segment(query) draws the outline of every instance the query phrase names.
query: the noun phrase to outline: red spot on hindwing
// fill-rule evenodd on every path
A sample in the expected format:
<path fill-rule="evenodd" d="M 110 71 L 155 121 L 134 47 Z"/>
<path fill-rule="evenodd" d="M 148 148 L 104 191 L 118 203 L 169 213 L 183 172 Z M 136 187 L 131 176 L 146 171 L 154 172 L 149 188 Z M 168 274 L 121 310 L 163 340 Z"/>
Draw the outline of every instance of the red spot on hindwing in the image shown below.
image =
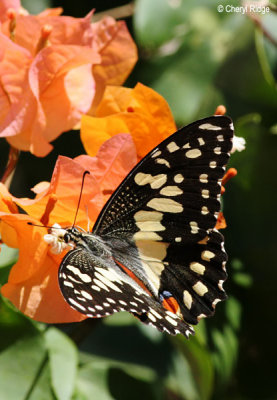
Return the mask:
<path fill-rule="evenodd" d="M 162 302 L 164 308 L 174 313 L 175 314 L 177 314 L 179 310 L 179 306 L 175 298 L 174 297 L 170 297 L 168 298 L 163 300 L 163 304 Z"/>

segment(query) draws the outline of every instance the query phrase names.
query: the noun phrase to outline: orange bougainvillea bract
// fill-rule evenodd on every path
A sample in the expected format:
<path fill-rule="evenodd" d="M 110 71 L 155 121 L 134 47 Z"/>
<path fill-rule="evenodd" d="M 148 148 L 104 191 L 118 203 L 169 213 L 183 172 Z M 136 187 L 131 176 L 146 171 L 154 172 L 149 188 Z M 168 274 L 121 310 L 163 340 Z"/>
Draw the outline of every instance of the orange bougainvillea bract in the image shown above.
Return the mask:
<path fill-rule="evenodd" d="M 134 89 L 131 89 L 122 87 L 108 86 L 96 111 L 95 117 L 87 116 L 83 116 L 81 124 L 81 139 L 86 150 L 91 156 L 95 155 L 100 145 L 109 138 L 119 133 L 130 133 L 134 141 L 139 159 L 140 159 L 168 136 L 176 131 L 176 126 L 170 109 L 165 99 L 152 89 L 138 82 Z"/>
<path fill-rule="evenodd" d="M 81 116 L 89 110 L 94 99 L 96 104 L 107 83 L 121 84 L 131 71 L 137 59 L 136 47 L 128 32 L 124 22 L 117 22 L 111 18 L 105 19 L 95 24 L 91 23 L 92 12 L 84 18 L 74 18 L 59 15 L 62 9 L 49 9 L 36 16 L 23 13 L 18 2 L 11 0 L 1 4 L 3 11 L 3 22 L 0 33 L 1 56 L 0 63 L 1 82 L 0 89 L 0 137 L 5 137 L 11 145 L 21 150 L 29 151 L 38 156 L 45 156 L 52 148 L 51 142 L 63 132 L 72 129 L 79 123 Z M 93 70 L 96 64 L 95 79 Z"/>

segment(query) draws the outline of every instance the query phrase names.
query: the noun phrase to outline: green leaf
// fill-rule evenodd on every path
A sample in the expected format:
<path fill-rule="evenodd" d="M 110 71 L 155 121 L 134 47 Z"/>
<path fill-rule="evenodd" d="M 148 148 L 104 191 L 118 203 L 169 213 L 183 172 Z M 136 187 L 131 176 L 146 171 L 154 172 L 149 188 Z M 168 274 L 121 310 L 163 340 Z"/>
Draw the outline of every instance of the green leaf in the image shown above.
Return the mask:
<path fill-rule="evenodd" d="M 199 341 L 197 336 L 193 337 L 188 341 L 184 339 L 181 335 L 177 337 L 172 339 L 180 350 L 185 358 L 189 364 L 191 378 L 196 391 L 199 399 L 209 399 L 212 392 L 214 376 L 214 373 L 211 356 L 207 350 L 205 345 L 203 345 L 203 338 Z M 192 383 L 189 384 L 192 386 Z"/>
<path fill-rule="evenodd" d="M 177 352 L 174 355 L 170 370 L 167 378 L 165 384 L 168 390 L 174 394 L 172 398 L 180 396 L 180 395 L 187 400 L 199 400 L 199 394 L 197 386 L 190 367 L 190 363 L 181 353 Z"/>
<path fill-rule="evenodd" d="M 51 380 L 51 383 L 55 394 L 59 400 L 70 400 L 74 391 L 78 359 L 77 350 L 74 343 L 63 333 L 59 330 L 55 328 L 51 328 L 47 330 L 45 335 L 47 348 L 48 348 Z"/>
<path fill-rule="evenodd" d="M 276 46 L 272 43 L 263 34 L 260 29 L 256 29 L 255 34 L 255 41 L 257 53 L 265 80 L 271 85 L 276 88 L 275 86 L 276 84 L 274 76 L 274 71 L 276 70 L 277 62 L 277 57 Z M 277 17 L 274 13 L 270 13 L 263 18 L 261 22 L 266 30 L 273 38 L 273 39 L 277 40 L 276 29 Z M 274 33 L 276 37 L 274 39 Z"/>
<path fill-rule="evenodd" d="M 215 329 L 212 332 L 213 343 L 214 343 L 216 350 L 213 355 L 214 364 L 216 368 L 221 384 L 226 384 L 229 380 L 231 376 L 237 359 L 238 349 L 238 339 L 236 335 L 230 326 L 225 326 L 222 331 Z"/>
<path fill-rule="evenodd" d="M 78 373 L 77 386 L 78 396 L 74 397 L 74 400 L 77 399 L 88 400 L 92 399 L 103 400 L 113 400 L 108 388 L 107 367 L 104 365 L 94 365 L 91 363 L 87 364 L 81 368 Z"/>
<path fill-rule="evenodd" d="M 1 325 L 0 334 L 0 351 L 2 351 L 6 348 L 22 338 L 24 336 L 35 335 L 39 333 L 39 327 L 33 321 L 26 317 L 13 307 L 5 298 L 0 295 L 0 327 Z"/>
<path fill-rule="evenodd" d="M 0 249 L 0 285 L 6 283 L 8 279 L 9 273 L 12 266 L 17 262 L 18 256 L 18 249 L 14 249 L 9 247 L 4 244 L 1 244 Z"/>
<path fill-rule="evenodd" d="M 17 261 L 18 257 L 18 249 L 11 248 L 7 246 L 4 244 L 1 245 L 0 258 L 0 268 L 4 268 L 8 266 L 12 265 Z"/>
<path fill-rule="evenodd" d="M 233 297 L 234 296 L 229 296 L 228 300 L 225 307 L 226 309 L 226 315 L 233 329 L 238 330 L 240 326 L 241 316 L 241 305 L 238 300 Z"/>
<path fill-rule="evenodd" d="M 149 394 L 154 386 L 157 378 L 155 371 L 152 369 L 144 366 L 107 359 L 95 356 L 85 354 L 80 358 L 86 362 L 81 367 L 78 373 L 77 386 L 77 392 L 79 397 L 82 398 L 81 395 L 89 400 L 92 398 L 96 398 L 102 400 L 109 400 L 113 398 L 127 398 L 137 399 L 141 398 L 142 392 L 140 391 L 145 391 Z M 124 394 L 120 392 L 124 389 Z M 149 398 L 146 394 L 144 397 Z"/>
<path fill-rule="evenodd" d="M 240 286 L 247 288 L 248 288 L 252 285 L 253 281 L 252 277 L 247 273 L 237 273 L 233 274 L 233 281 Z"/>
<path fill-rule="evenodd" d="M 32 389 L 40 375 L 41 369 L 44 364 L 46 357 L 46 350 L 44 340 L 41 334 L 36 334 L 31 336 L 23 337 L 0 354 L 0 399 L 11 400 L 24 400 L 28 399 L 28 394 Z"/>
<path fill-rule="evenodd" d="M 56 398 L 53 392 L 51 385 L 51 379 L 49 362 L 47 361 L 46 361 L 43 367 L 36 383 L 27 400 L 56 400 Z"/>

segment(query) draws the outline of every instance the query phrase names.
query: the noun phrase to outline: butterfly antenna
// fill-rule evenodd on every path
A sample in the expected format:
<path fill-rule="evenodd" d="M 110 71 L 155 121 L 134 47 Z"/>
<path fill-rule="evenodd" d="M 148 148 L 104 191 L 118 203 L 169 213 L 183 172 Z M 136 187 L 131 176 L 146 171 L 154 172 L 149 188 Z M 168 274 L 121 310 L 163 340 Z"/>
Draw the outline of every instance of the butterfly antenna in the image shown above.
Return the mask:
<path fill-rule="evenodd" d="M 76 211 L 73 224 L 72 227 L 72 229 L 75 225 L 77 217 L 80 204 L 83 190 L 84 184 L 84 180 L 86 175 L 91 173 L 87 170 L 83 172 L 83 174 L 81 186 L 80 193 L 79 197 Z"/>
<path fill-rule="evenodd" d="M 52 229 L 54 227 L 52 226 L 45 225 L 35 224 L 31 222 L 27 222 L 27 225 L 38 227 L 40 227 Z M 59 227 L 55 227 L 55 229 L 63 229 L 65 228 Z"/>

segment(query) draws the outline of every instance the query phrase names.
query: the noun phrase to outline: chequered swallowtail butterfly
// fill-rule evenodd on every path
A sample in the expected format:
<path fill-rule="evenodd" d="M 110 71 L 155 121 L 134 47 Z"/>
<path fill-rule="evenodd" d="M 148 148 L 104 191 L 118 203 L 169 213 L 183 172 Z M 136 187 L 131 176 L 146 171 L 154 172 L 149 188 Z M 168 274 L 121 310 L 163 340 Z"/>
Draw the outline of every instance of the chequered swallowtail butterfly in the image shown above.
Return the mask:
<path fill-rule="evenodd" d="M 212 116 L 184 127 L 166 139 L 156 147 L 138 163 L 116 190 L 102 210 L 91 233 L 83 231 L 75 227 L 66 229 L 62 239 L 66 242 L 74 245 L 74 249 L 68 252 L 63 259 L 59 269 L 58 277 L 62 294 L 70 306 L 89 317 L 103 317 L 119 311 L 128 311 L 145 323 L 172 334 L 181 333 L 187 337 L 194 332 L 190 324 L 197 324 L 200 319 L 213 314 L 216 303 L 226 298 L 222 285 L 226 278 L 225 264 L 227 259 L 223 236 L 215 228 L 220 205 L 221 182 L 232 146 L 233 128 L 232 120 L 225 116 Z"/>

